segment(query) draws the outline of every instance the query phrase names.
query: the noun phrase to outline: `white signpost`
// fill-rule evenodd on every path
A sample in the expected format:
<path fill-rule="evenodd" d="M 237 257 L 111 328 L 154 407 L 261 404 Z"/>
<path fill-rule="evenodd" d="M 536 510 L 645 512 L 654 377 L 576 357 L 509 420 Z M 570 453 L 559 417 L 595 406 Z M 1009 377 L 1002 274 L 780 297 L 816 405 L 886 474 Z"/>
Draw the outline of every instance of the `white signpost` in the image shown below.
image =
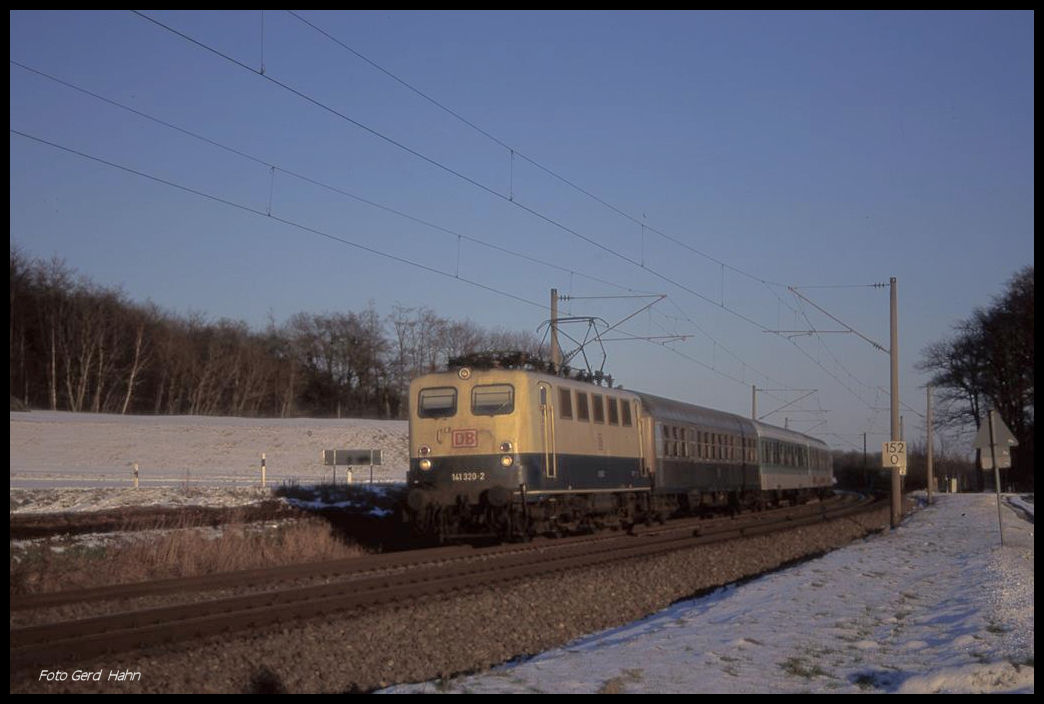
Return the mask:
<path fill-rule="evenodd" d="M 988 422 L 981 426 L 975 440 L 974 447 L 980 451 L 980 461 L 983 471 L 994 470 L 998 512 L 998 519 L 1001 543 L 1003 545 L 1004 541 L 1001 500 L 1000 468 L 1010 468 L 1011 464 L 1010 448 L 1019 445 L 1013 434 L 1004 423 L 995 410 L 991 409 L 988 415 Z"/>
<path fill-rule="evenodd" d="M 348 485 L 352 483 L 352 475 L 351 466 L 370 464 L 370 483 L 373 484 L 373 466 L 382 464 L 382 449 L 365 449 L 361 450 L 345 449 L 336 450 L 324 450 L 322 456 L 323 463 L 327 466 L 334 466 L 334 483 L 336 483 L 336 466 L 347 465 L 346 477 Z"/>
<path fill-rule="evenodd" d="M 899 476 L 905 476 L 907 469 L 907 454 L 906 443 L 903 441 L 887 441 L 882 444 L 882 467 L 891 470 L 899 469 Z"/>

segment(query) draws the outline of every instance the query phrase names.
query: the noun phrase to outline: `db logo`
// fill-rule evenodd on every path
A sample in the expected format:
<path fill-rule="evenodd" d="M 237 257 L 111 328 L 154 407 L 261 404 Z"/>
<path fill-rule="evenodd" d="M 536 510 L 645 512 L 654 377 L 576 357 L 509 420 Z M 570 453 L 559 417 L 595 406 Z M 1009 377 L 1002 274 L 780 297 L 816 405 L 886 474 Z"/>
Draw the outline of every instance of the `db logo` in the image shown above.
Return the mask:
<path fill-rule="evenodd" d="M 478 446 L 478 431 L 473 429 L 452 430 L 452 446 L 455 448 L 472 448 Z"/>

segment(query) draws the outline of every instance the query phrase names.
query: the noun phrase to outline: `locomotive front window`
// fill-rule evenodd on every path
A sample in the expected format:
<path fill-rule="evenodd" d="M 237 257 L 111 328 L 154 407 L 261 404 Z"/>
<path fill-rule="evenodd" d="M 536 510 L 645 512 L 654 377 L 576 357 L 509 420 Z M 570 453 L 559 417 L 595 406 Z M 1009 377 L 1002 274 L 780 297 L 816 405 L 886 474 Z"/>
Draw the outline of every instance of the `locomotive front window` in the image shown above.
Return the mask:
<path fill-rule="evenodd" d="M 451 387 L 436 387 L 421 390 L 419 394 L 418 411 L 418 416 L 424 418 L 435 418 L 452 417 L 456 414 L 457 393 L 456 389 Z"/>
<path fill-rule="evenodd" d="M 476 415 L 504 415 L 512 413 L 514 409 L 514 390 L 512 385 L 505 384 L 475 386 L 472 391 L 472 413 Z"/>

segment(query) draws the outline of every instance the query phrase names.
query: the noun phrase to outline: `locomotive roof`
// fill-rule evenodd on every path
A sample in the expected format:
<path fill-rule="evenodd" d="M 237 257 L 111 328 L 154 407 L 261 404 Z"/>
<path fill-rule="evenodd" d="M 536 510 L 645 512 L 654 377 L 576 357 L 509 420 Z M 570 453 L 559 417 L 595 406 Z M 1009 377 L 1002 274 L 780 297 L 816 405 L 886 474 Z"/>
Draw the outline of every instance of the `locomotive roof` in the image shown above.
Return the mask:
<path fill-rule="evenodd" d="M 472 373 L 515 375 L 522 375 L 539 378 L 558 385 L 568 385 L 575 388 L 579 387 L 591 389 L 598 393 L 636 394 L 632 391 L 618 386 L 608 385 L 613 377 L 607 376 L 601 377 L 589 376 L 581 378 L 554 373 L 540 369 L 506 366 L 482 366 L 460 365 L 414 377 L 414 381 L 430 376 L 436 377 L 449 375 L 464 379 L 471 378 L 459 376 L 462 369 L 467 369 Z"/>

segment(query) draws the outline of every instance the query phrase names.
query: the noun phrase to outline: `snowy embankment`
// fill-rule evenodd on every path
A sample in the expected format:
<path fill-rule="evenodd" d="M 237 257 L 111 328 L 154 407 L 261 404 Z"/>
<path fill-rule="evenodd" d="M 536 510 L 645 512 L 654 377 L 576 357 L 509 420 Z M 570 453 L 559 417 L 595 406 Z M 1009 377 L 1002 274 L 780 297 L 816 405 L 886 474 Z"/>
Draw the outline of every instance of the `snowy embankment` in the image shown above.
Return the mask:
<path fill-rule="evenodd" d="M 479 675 L 386 690 L 390 692 L 549 693 L 847 693 L 1034 692 L 1034 525 L 1006 507 L 1003 511 L 1005 544 L 1001 547 L 995 495 L 945 494 L 906 517 L 900 527 L 805 563 L 677 605 L 643 620 L 583 638 L 564 647 Z M 1019 499 L 1032 515 L 1032 501 Z"/>
<path fill-rule="evenodd" d="M 257 501 L 268 493 L 255 491 L 261 481 L 262 454 L 264 459 L 266 486 L 319 484 L 334 481 L 333 468 L 322 465 L 323 449 L 382 449 L 383 463 L 372 468 L 374 482 L 404 482 L 408 462 L 407 445 L 408 429 L 406 421 L 315 419 L 256 419 L 189 416 L 126 416 L 35 411 L 10 413 L 10 484 L 12 491 L 12 512 L 102 510 L 130 505 L 235 505 Z M 352 467 L 354 482 L 370 482 L 370 466 Z M 337 483 L 346 482 L 348 467 L 337 467 Z M 138 465 L 140 489 L 133 489 L 134 465 Z"/>

